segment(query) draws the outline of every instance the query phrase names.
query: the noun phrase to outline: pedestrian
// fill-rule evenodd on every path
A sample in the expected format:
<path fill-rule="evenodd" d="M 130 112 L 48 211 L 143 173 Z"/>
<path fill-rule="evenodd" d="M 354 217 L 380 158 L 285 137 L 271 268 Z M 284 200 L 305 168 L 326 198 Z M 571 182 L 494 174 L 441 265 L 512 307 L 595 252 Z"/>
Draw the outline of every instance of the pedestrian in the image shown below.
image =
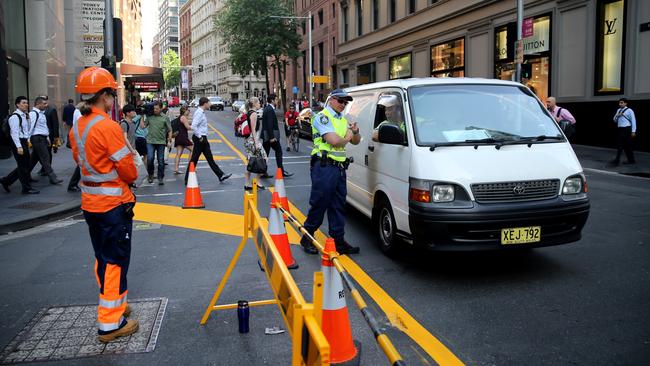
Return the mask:
<path fill-rule="evenodd" d="M 610 162 L 610 163 L 617 166 L 620 162 L 621 153 L 625 151 L 627 161 L 622 164 L 635 164 L 635 159 L 633 151 L 633 139 L 636 135 L 636 120 L 634 112 L 631 108 L 628 107 L 628 102 L 627 98 L 620 98 L 618 103 L 619 107 L 613 119 L 613 120 L 617 125 L 617 154 L 615 159 Z"/>
<path fill-rule="evenodd" d="M 58 153 L 58 148 L 62 145 L 60 137 L 60 124 L 57 109 L 50 104 L 48 95 L 44 95 L 40 96 L 45 100 L 45 108 L 43 111 L 45 115 L 47 123 L 49 134 L 49 142 L 48 146 L 49 160 L 50 165 L 52 165 L 53 153 Z M 38 175 L 44 176 L 48 175 L 41 164 L 41 168 Z"/>
<path fill-rule="evenodd" d="M 35 98 L 34 107 L 30 115 L 32 123 L 30 140 L 33 148 L 29 170 L 30 175 L 36 164 L 40 162 L 42 169 L 42 175 L 47 176 L 51 184 L 59 184 L 63 182 L 55 174 L 51 166 L 51 149 L 50 132 L 44 111 L 47 106 L 47 101 L 40 96 Z"/>
<path fill-rule="evenodd" d="M 67 147 L 70 148 L 69 141 L 67 138 L 68 133 L 73 124 L 73 118 L 75 109 L 74 100 L 72 99 L 68 99 L 68 104 L 65 105 L 62 112 L 62 117 L 64 124 L 64 128 L 65 126 L 64 132 L 62 136 L 66 141 L 65 142 Z"/>
<path fill-rule="evenodd" d="M 193 148 L 193 144 L 189 137 L 188 130 L 191 130 L 191 125 L 189 121 L 189 108 L 184 105 L 180 107 L 179 116 L 179 120 L 178 133 L 175 138 L 176 155 L 175 162 L 175 167 L 174 174 L 184 174 L 179 171 L 179 165 L 182 154 L 184 150 L 188 150 L 190 158 L 191 157 Z M 188 167 L 189 165 L 189 159 L 188 160 Z"/>
<path fill-rule="evenodd" d="M 70 192 L 79 192 L 80 190 L 78 185 L 80 181 L 81 175 L 79 166 L 77 165 L 74 172 L 69 181 L 67 191 Z M 70 131 L 77 122 L 82 115 L 80 110 L 85 106 L 85 102 L 82 101 L 76 105 L 75 109 L 73 113 L 72 124 Z M 67 141 L 70 142 L 69 134 L 68 130 L 68 136 Z"/>
<path fill-rule="evenodd" d="M 278 122 L 276 114 L 276 102 L 277 98 L 275 94 L 270 94 L 267 98 L 267 104 L 264 108 L 262 116 L 262 130 L 261 135 L 265 152 L 268 157 L 271 147 L 275 152 L 277 167 L 281 169 L 284 178 L 294 175 L 283 168 L 282 155 L 282 148 L 280 142 L 280 136 Z M 274 176 L 264 173 L 261 178 L 270 178 Z"/>
<path fill-rule="evenodd" d="M 292 103 L 289 107 L 289 111 L 285 112 L 284 119 L 285 135 L 286 137 L 287 151 L 291 151 L 289 138 L 291 134 L 291 128 L 297 124 L 298 113 L 295 109 L 294 105 Z"/>
<path fill-rule="evenodd" d="M 135 107 L 131 104 L 127 104 L 122 108 L 122 112 L 123 118 L 120 122 L 120 126 L 123 132 L 126 141 L 126 145 L 133 154 L 138 153 L 135 149 L 135 133 L 136 127 L 134 124 L 133 120 L 137 114 L 136 115 Z"/>
<path fill-rule="evenodd" d="M 127 302 L 127 273 L 129 268 L 132 236 L 133 208 L 136 199 L 129 186 L 137 177 L 137 171 L 132 154 L 126 144 L 123 133 L 116 121 L 111 120 L 109 114 L 115 102 L 117 85 L 114 78 L 107 70 L 97 67 L 90 67 L 80 72 L 77 78 L 76 90 L 87 104 L 81 111 L 83 116 L 75 123 L 69 136 L 75 161 L 82 166 L 81 189 L 81 206 L 88 228 L 95 255 L 95 275 L 99 288 L 99 303 L 97 308 L 98 340 L 105 343 L 134 333 L 140 328 L 137 320 L 127 319 L 131 310 Z"/>
<path fill-rule="evenodd" d="M 248 160 L 254 157 L 263 159 L 267 161 L 269 160 L 263 148 L 260 138 L 260 125 L 256 111 L 260 108 L 260 103 L 258 97 L 251 97 L 247 102 L 245 108 L 240 109 L 240 113 L 246 113 L 251 133 L 246 139 L 244 143 L 244 147 Z M 246 168 L 245 177 L 245 181 L 244 190 L 252 190 L 251 173 Z M 260 183 L 261 174 L 256 173 L 258 188 L 263 190 L 267 188 Z"/>
<path fill-rule="evenodd" d="M 0 178 L 0 183 L 6 192 L 10 194 L 10 186 L 18 179 L 22 185 L 22 194 L 37 194 L 40 192 L 31 187 L 29 170 L 30 164 L 30 152 L 28 144 L 28 140 L 30 136 L 30 130 L 29 103 L 27 97 L 23 96 L 18 96 L 15 101 L 16 111 L 9 117 L 9 121 L 11 139 L 10 146 L 18 167 L 5 177 Z"/>
<path fill-rule="evenodd" d="M 147 148 L 146 137 L 148 133 L 148 129 L 145 127 L 143 128 L 141 122 L 145 121 L 146 117 L 146 106 L 144 105 L 144 101 L 140 100 L 138 103 L 138 107 L 136 111 L 137 115 L 134 119 L 134 122 L 136 126 L 135 135 L 135 146 L 136 150 L 140 155 L 145 163 L 147 160 Z"/>
<path fill-rule="evenodd" d="M 312 184 L 309 203 L 310 207 L 304 227 L 312 236 L 321 225 L 326 211 L 328 216 L 329 230 L 329 236 L 335 240 L 336 250 L 342 254 L 353 254 L 359 252 L 359 248 L 352 246 L 344 240 L 345 210 L 347 190 L 346 185 L 346 170 L 350 162 L 346 155 L 345 147 L 349 143 L 356 145 L 361 141 L 359 130 L 356 122 L 349 123 L 342 114 L 347 104 L 353 100 L 343 89 L 335 89 L 330 93 L 326 107 L 313 118 L 312 131 L 314 147 L 311 154 L 310 170 Z M 317 254 L 318 250 L 305 234 L 301 240 L 302 247 L 308 254 Z"/>
<path fill-rule="evenodd" d="M 190 161 L 192 163 L 196 166 L 202 153 L 215 175 L 216 174 L 220 182 L 222 182 L 231 177 L 230 173 L 227 174 L 222 171 L 214 160 L 211 150 L 207 135 L 208 133 L 208 122 L 204 112 L 210 108 L 210 100 L 206 97 L 201 97 L 199 100 L 199 106 L 195 112 L 192 119 L 191 128 L 193 130 L 192 139 L 193 145 L 194 145 Z M 186 169 L 185 176 L 185 184 L 187 184 L 189 169 Z"/>
<path fill-rule="evenodd" d="M 141 128 L 147 128 L 148 132 L 146 137 L 147 147 L 147 158 L 148 182 L 153 184 L 154 164 L 154 158 L 157 158 L 157 177 L 159 185 L 164 185 L 164 179 L 165 147 L 171 144 L 172 134 L 171 126 L 169 118 L 162 113 L 163 105 L 160 101 L 155 101 L 153 107 L 153 114 L 144 121 L 140 121 Z"/>
<path fill-rule="evenodd" d="M 546 100 L 547 109 L 551 114 L 557 123 L 564 132 L 567 138 L 567 139 L 571 139 L 575 132 L 575 127 L 576 121 L 572 114 L 565 108 L 557 106 L 555 97 L 549 96 Z"/>

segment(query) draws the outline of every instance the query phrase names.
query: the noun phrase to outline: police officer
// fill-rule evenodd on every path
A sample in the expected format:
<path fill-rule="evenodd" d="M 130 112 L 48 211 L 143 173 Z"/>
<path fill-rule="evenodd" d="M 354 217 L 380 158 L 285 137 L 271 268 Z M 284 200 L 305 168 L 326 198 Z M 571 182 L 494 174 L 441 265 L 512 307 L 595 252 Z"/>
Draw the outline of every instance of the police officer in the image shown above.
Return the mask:
<path fill-rule="evenodd" d="M 82 116 L 74 124 L 69 134 L 74 159 L 80 168 L 81 178 L 81 208 L 88 226 L 96 260 L 95 264 L 96 278 L 99 286 L 98 327 L 99 341 L 106 342 L 135 333 L 140 326 L 136 320 L 126 319 L 130 312 L 127 302 L 127 275 L 130 259 L 133 209 L 136 200 L 128 185 L 136 180 L 138 173 L 130 150 L 127 145 L 122 131 L 118 123 L 112 121 L 109 115 L 116 96 L 117 82 L 107 70 L 97 67 L 91 67 L 84 70 L 78 75 L 76 89 L 86 103 L 81 112 Z"/>
<path fill-rule="evenodd" d="M 304 227 L 312 235 L 321 226 L 326 210 L 328 215 L 329 234 L 335 241 L 337 251 L 342 254 L 353 254 L 359 252 L 359 248 L 352 246 L 344 240 L 345 206 L 347 190 L 346 185 L 346 169 L 351 161 L 346 157 L 345 146 L 349 143 L 358 144 L 361 139 L 357 122 L 350 123 L 341 115 L 347 103 L 353 100 L 343 89 L 335 89 L 329 95 L 327 106 L 313 118 L 312 133 L 314 145 L 311 155 L 311 175 L 312 185 L 310 199 L 310 207 Z M 301 244 L 306 253 L 315 254 L 319 252 L 307 237 L 303 236 Z"/>

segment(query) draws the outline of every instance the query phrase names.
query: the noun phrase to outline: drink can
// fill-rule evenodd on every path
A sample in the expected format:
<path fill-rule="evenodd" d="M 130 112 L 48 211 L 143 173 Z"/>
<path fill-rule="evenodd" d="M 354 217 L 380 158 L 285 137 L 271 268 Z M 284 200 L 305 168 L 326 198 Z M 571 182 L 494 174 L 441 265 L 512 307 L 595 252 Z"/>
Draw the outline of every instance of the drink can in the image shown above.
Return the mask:
<path fill-rule="evenodd" d="M 249 333 L 249 306 L 248 302 L 244 300 L 238 301 L 237 315 L 238 317 L 239 333 Z"/>

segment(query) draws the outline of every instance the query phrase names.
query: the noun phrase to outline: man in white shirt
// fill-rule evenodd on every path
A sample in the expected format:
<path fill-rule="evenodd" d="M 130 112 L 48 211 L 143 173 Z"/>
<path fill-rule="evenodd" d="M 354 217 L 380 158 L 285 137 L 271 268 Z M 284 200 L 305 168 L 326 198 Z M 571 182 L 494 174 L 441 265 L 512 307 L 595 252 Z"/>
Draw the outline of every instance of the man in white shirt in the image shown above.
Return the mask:
<path fill-rule="evenodd" d="M 28 145 L 28 141 L 30 134 L 30 129 L 31 125 L 28 113 L 29 107 L 28 97 L 20 96 L 15 100 L 16 110 L 9 118 L 9 123 L 12 142 L 11 148 L 18 167 L 6 176 L 0 179 L 0 183 L 6 192 L 10 193 L 10 187 L 17 179 L 20 180 L 23 194 L 38 194 L 39 192 L 31 187 L 29 170 L 30 164 L 30 154 Z"/>
<path fill-rule="evenodd" d="M 628 102 L 626 98 L 621 98 L 619 101 L 619 108 L 613 119 L 614 122 L 617 123 L 618 136 L 617 141 L 617 154 L 615 159 L 610 162 L 612 164 L 617 166 L 620 162 L 620 157 L 622 152 L 624 150 L 628 161 L 623 164 L 635 164 L 635 160 L 633 152 L 632 140 L 635 136 L 636 130 L 636 121 L 634 111 L 627 106 Z"/>
<path fill-rule="evenodd" d="M 50 163 L 51 159 L 49 151 L 49 147 L 51 142 L 49 139 L 49 130 L 46 117 L 44 111 L 47 106 L 47 101 L 42 97 L 36 97 L 34 103 L 34 107 L 30 115 L 33 124 L 30 139 L 33 149 L 33 153 L 29 171 L 31 172 L 37 163 L 40 162 L 44 174 L 47 175 L 51 184 L 59 184 L 63 182 L 60 180 L 53 171 Z"/>
<path fill-rule="evenodd" d="M 203 154 L 210 167 L 217 176 L 220 182 L 222 182 L 231 177 L 231 173 L 225 174 L 214 161 L 209 143 L 207 138 L 208 132 L 208 122 L 204 112 L 210 108 L 210 103 L 208 97 L 201 97 L 199 100 L 199 106 L 193 115 L 191 127 L 193 131 L 192 140 L 194 146 L 191 157 L 190 162 L 196 166 L 197 163 L 201 154 Z M 189 169 L 189 165 L 185 175 L 185 184 L 187 184 Z"/>

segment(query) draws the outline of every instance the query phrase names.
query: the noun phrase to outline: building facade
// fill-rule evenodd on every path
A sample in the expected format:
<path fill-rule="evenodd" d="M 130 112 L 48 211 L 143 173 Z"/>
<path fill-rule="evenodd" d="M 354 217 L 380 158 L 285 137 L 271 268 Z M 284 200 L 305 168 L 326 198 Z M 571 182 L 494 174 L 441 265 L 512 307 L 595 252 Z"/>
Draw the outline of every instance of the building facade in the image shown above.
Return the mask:
<path fill-rule="evenodd" d="M 650 2 L 643 0 L 527 0 L 524 11 L 524 29 L 528 36 L 523 41 L 524 57 L 522 80 L 543 101 L 549 96 L 555 96 L 560 105 L 569 109 L 578 120 L 576 142 L 600 145 L 613 145 L 611 134 L 616 129 L 611 119 L 617 108 L 617 100 L 622 97 L 628 98 L 640 121 L 650 118 L 650 30 Z M 391 0 L 388 7 L 381 1 L 348 0 L 340 3 L 338 25 L 339 48 L 337 52 L 338 69 L 337 82 L 342 87 L 397 78 L 420 77 L 479 77 L 511 80 L 514 76 L 514 44 L 516 37 L 516 10 L 514 1 L 465 0 L 461 1 L 441 0 Z M 649 139 L 639 136 L 637 147 L 647 150 Z"/>
<path fill-rule="evenodd" d="M 214 42 L 213 21 L 212 17 L 215 11 L 215 0 L 192 0 L 190 9 L 192 29 L 191 27 L 192 65 L 197 68 L 193 71 L 193 77 L 191 89 L 195 95 L 200 96 L 215 95 L 217 91 L 214 74 L 216 66 L 215 61 L 215 56 L 216 48 Z"/>
<path fill-rule="evenodd" d="M 159 64 L 162 64 L 162 57 L 171 49 L 179 55 L 179 10 L 181 6 L 185 4 L 187 0 L 159 0 L 158 12 L 159 26 L 158 30 L 159 56 Z"/>
<path fill-rule="evenodd" d="M 143 63 L 142 58 L 142 38 L 141 34 L 142 18 L 141 0 L 114 0 L 114 11 L 115 17 L 119 17 L 122 21 L 123 58 L 122 62 L 130 64 L 140 65 Z"/>
<path fill-rule="evenodd" d="M 158 40 L 158 34 L 156 34 L 153 39 L 152 44 L 152 63 L 153 67 L 158 68 L 160 67 L 161 63 L 160 44 Z"/>
<path fill-rule="evenodd" d="M 190 0 L 181 7 L 179 17 L 180 15 L 180 61 L 182 66 L 192 66 L 192 49 L 191 32 L 192 28 L 191 17 L 191 4 L 194 0 Z M 188 68 L 188 81 L 191 86 L 192 74 L 192 70 Z"/>

